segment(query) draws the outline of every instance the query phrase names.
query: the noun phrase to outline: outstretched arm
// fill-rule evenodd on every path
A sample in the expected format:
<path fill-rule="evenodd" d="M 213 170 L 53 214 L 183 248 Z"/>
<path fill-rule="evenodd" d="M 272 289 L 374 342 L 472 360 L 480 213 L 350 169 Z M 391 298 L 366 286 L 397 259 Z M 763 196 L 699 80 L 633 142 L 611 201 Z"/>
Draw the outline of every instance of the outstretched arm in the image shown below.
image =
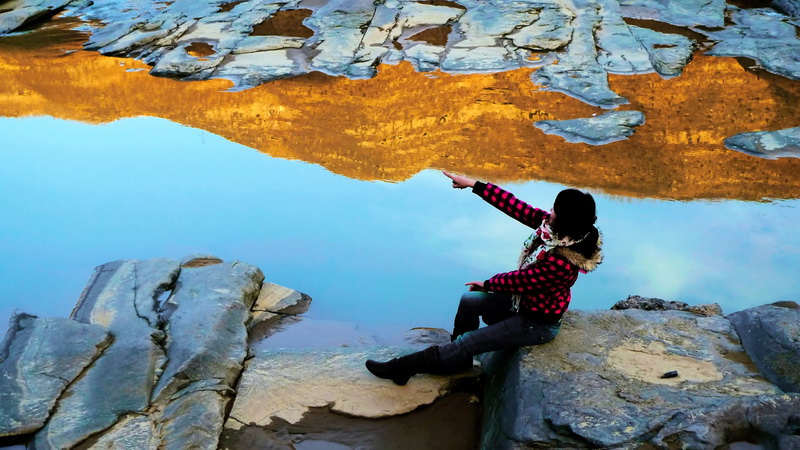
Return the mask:
<path fill-rule="evenodd" d="M 544 219 L 550 215 L 547 212 L 538 208 L 533 207 L 525 202 L 520 200 L 510 193 L 497 186 L 490 183 L 488 184 L 465 177 L 442 171 L 444 175 L 451 179 L 453 188 L 462 189 L 471 187 L 474 193 L 480 196 L 486 201 L 509 216 L 530 227 L 535 228 L 539 227 Z"/>

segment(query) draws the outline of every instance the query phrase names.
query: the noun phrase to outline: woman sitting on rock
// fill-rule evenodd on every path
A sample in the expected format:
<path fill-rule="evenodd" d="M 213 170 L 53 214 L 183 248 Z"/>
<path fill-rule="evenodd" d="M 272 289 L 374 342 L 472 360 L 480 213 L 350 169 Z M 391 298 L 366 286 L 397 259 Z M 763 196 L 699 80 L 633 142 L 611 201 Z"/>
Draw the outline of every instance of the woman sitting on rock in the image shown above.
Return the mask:
<path fill-rule="evenodd" d="M 487 352 L 543 344 L 552 340 L 560 329 L 561 319 L 569 306 L 571 295 L 570 290 L 580 274 L 595 269 L 602 259 L 600 234 L 594 224 L 596 220 L 596 208 L 593 196 L 575 189 L 567 189 L 559 192 L 549 213 L 519 200 L 512 194 L 495 185 L 444 172 L 452 181 L 453 188 L 462 189 L 470 187 L 474 193 L 509 216 L 534 229 L 535 233 L 527 239 L 520 257 L 518 270 L 498 274 L 485 281 L 475 281 L 466 283 L 470 290 L 461 297 L 454 323 L 454 328 L 450 344 L 430 347 L 422 351 L 383 362 L 368 360 L 365 367 L 377 377 L 391 380 L 398 385 L 405 385 L 411 376 L 421 373 L 444 373 L 461 371 L 472 368 L 472 356 Z M 479 329 L 481 317 L 488 326 Z"/>

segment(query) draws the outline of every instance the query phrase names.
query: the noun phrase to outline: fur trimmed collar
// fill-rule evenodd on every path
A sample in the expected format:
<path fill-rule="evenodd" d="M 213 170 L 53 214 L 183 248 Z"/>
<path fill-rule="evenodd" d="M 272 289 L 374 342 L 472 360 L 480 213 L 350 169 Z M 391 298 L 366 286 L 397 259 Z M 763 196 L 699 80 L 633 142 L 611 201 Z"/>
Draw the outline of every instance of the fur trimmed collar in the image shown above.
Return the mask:
<path fill-rule="evenodd" d="M 602 234 L 599 234 L 595 250 L 590 257 L 571 249 L 567 247 L 556 247 L 552 252 L 562 256 L 583 271 L 590 272 L 596 269 L 603 259 L 602 250 Z"/>

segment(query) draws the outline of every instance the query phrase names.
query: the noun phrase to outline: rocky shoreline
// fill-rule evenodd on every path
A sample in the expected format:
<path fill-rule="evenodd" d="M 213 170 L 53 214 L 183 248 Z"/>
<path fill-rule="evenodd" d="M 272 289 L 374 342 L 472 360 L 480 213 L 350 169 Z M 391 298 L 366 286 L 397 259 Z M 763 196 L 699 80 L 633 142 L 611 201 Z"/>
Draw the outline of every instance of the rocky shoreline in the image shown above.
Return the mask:
<path fill-rule="evenodd" d="M 24 442 L 31 448 L 229 448 L 400 448 L 714 448 L 745 440 L 771 448 L 800 449 L 800 307 L 792 302 L 761 306 L 724 316 L 716 305 L 695 306 L 635 297 L 619 302 L 613 311 L 569 311 L 558 339 L 542 346 L 486 355 L 473 370 L 450 376 L 418 375 L 404 388 L 371 376 L 362 366 L 366 358 L 387 358 L 448 339 L 445 331 L 415 330 L 407 348 L 360 345 L 318 349 L 256 349 L 248 343 L 254 329 L 272 326 L 278 317 L 304 313 L 312 300 L 305 294 L 266 282 L 259 268 L 239 261 L 226 262 L 212 256 L 193 256 L 180 261 L 167 259 L 114 261 L 97 267 L 69 319 L 37 317 L 16 313 L 0 349 L 0 445 Z"/>
<path fill-rule="evenodd" d="M 459 74 L 502 72 L 522 68 L 535 68 L 529 88 L 556 91 L 603 109 L 617 109 L 630 102 L 610 87 L 609 74 L 634 75 L 656 73 L 666 80 L 679 76 L 698 50 L 710 55 L 746 59 L 753 68 L 800 81 L 800 24 L 798 0 L 775 0 L 771 7 L 743 8 L 722 0 L 667 2 L 643 0 L 474 1 L 352 0 L 203 0 L 140 3 L 127 0 L 16 0 L 0 11 L 0 36 L 58 14 L 80 18 L 91 36 L 83 47 L 101 54 L 136 58 L 151 66 L 151 75 L 187 80 L 226 79 L 234 83 L 233 90 L 247 89 L 275 80 L 317 72 L 356 79 L 376 77 L 378 65 L 410 62 L 417 71 Z M 552 131 L 570 141 L 601 145 L 627 138 L 645 121 L 642 111 L 621 111 L 617 114 L 603 114 L 601 126 L 592 118 L 558 121 L 537 124 L 546 134 Z M 796 131 L 790 130 L 757 130 L 780 135 L 755 151 L 736 134 L 727 148 L 766 158 L 798 157 L 799 140 Z"/>

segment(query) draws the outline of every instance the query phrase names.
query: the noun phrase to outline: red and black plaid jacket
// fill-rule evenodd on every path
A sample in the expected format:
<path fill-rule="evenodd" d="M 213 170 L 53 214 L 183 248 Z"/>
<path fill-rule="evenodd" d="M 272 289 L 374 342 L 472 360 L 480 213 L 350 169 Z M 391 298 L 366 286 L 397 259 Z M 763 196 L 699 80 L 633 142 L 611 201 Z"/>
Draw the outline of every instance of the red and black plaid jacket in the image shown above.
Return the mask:
<path fill-rule="evenodd" d="M 520 312 L 542 323 L 548 324 L 557 322 L 568 308 L 571 298 L 571 288 L 577 280 L 580 269 L 566 257 L 551 250 L 544 258 L 521 269 L 495 275 L 484 282 L 485 289 L 494 292 L 501 292 L 521 295 Z M 473 191 L 486 201 L 516 220 L 534 229 L 538 228 L 551 214 L 517 199 L 513 194 L 490 183 L 476 182 Z"/>

